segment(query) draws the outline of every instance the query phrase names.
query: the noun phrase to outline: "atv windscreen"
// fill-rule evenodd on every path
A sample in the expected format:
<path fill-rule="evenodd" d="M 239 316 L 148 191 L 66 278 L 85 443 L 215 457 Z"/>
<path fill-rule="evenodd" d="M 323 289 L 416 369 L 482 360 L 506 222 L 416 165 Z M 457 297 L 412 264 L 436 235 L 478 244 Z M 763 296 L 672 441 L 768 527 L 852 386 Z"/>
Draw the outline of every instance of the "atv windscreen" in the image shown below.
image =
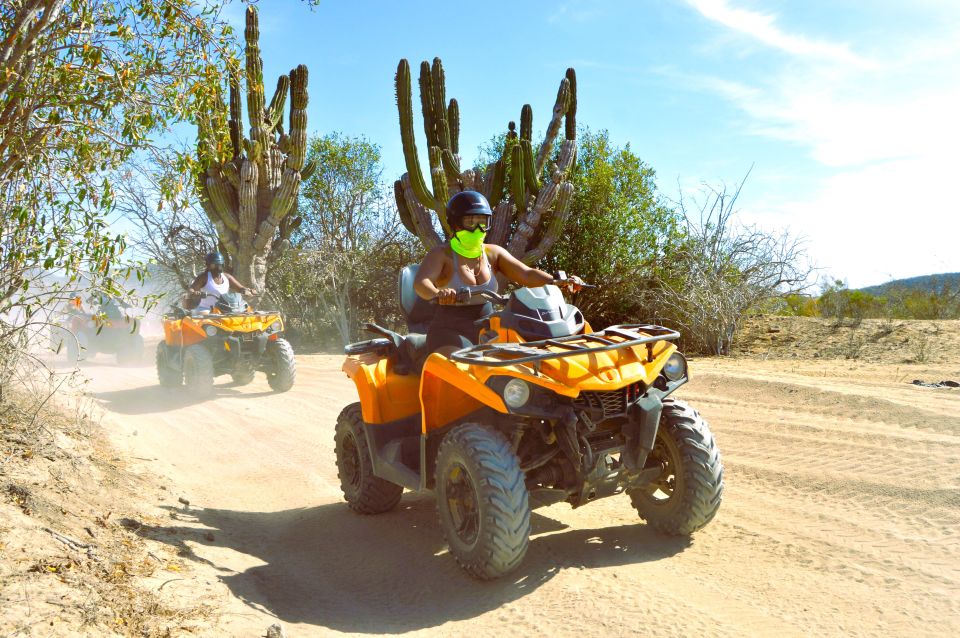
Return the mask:
<path fill-rule="evenodd" d="M 226 314 L 241 313 L 245 312 L 247 307 L 240 293 L 230 292 L 220 296 L 217 300 L 216 307 L 219 311 Z"/>
<path fill-rule="evenodd" d="M 537 288 L 521 288 L 514 292 L 501 315 L 501 326 L 515 330 L 526 342 L 580 334 L 584 327 L 584 317 L 580 310 L 565 301 L 561 292 L 556 286 L 549 285 Z"/>

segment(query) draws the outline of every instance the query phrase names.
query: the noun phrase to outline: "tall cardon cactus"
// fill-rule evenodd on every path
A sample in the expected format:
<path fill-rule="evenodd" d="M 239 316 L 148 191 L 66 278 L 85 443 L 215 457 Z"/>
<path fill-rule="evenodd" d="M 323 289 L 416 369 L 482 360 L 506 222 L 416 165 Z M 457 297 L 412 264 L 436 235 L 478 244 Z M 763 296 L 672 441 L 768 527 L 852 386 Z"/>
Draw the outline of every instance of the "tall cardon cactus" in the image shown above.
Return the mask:
<path fill-rule="evenodd" d="M 254 7 L 248 6 L 246 12 L 245 82 L 249 137 L 244 137 L 242 127 L 241 86 L 238 78 L 232 75 L 229 81 L 229 107 L 223 103 L 222 94 L 209 113 L 201 113 L 198 118 L 198 153 L 200 172 L 196 175 L 201 204 L 217 230 L 222 247 L 227 251 L 234 274 L 244 284 L 263 291 L 268 260 L 287 244 L 290 233 L 301 223 L 296 214 L 300 183 L 312 173 L 315 167 L 305 164 L 307 145 L 307 66 L 301 65 L 279 78 L 271 103 L 266 106 L 259 43 L 258 13 Z M 283 114 L 288 91 L 290 95 L 289 128 L 284 131 Z"/>
<path fill-rule="evenodd" d="M 432 216 L 436 213 L 441 231 L 447 236 L 451 233 L 444 212 L 446 202 L 451 195 L 464 190 L 478 190 L 486 196 L 496 211 L 488 241 L 504 246 L 528 265 L 539 261 L 555 244 L 570 213 L 573 189 L 569 174 L 576 157 L 576 77 L 573 69 L 568 69 L 561 83 L 545 137 L 535 150 L 532 139 L 533 113 L 529 103 L 522 106 L 519 135 L 514 122 L 509 123 L 502 156 L 497 161 L 479 169 L 462 169 L 459 151 L 460 114 L 456 99 L 446 100 L 445 76 L 441 60 L 436 57 L 431 65 L 427 60 L 421 63 L 419 78 L 420 99 L 428 150 L 430 172 L 429 183 L 422 174 L 414 132 L 411 70 L 407 59 L 400 60 L 395 79 L 401 136 L 407 171 L 394 185 L 396 202 L 405 227 L 420 238 L 428 249 L 444 241 Z M 565 123 L 563 140 L 555 163 L 553 150 L 561 125 Z"/>

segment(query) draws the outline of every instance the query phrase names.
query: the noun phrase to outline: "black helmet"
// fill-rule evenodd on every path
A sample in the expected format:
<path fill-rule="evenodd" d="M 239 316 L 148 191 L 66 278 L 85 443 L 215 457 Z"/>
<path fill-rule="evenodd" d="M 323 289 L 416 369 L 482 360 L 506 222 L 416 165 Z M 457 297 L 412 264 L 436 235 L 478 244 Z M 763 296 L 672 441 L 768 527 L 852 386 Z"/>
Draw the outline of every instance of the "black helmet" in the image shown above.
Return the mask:
<path fill-rule="evenodd" d="M 212 264 L 224 265 L 225 261 L 224 257 L 219 251 L 215 251 L 206 255 L 205 262 L 207 266 L 214 265 Z"/>
<path fill-rule="evenodd" d="M 470 215 L 484 215 L 492 217 L 493 213 L 487 200 L 481 193 L 474 191 L 462 191 L 449 199 L 446 206 L 446 216 L 448 224 L 454 228 L 462 228 L 461 221 L 463 217 Z"/>

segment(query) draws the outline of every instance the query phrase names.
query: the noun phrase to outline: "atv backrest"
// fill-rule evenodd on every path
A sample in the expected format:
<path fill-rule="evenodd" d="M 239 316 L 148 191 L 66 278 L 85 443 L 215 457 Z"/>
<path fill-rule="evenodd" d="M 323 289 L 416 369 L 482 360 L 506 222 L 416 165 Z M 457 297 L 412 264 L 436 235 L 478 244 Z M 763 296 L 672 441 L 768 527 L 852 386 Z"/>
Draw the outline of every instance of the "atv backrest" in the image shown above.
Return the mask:
<path fill-rule="evenodd" d="M 401 310 L 407 323 L 409 333 L 425 333 L 428 326 L 435 312 L 435 306 L 417 295 L 414 288 L 414 283 L 419 264 L 413 264 L 405 267 L 401 270 L 398 281 L 398 294 Z"/>

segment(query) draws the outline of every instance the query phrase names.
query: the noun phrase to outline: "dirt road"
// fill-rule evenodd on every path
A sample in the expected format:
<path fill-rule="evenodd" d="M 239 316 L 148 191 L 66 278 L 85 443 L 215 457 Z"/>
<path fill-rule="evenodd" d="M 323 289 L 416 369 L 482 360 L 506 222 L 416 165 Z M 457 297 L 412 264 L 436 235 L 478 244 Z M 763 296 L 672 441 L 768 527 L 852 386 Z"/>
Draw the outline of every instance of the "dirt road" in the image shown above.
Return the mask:
<path fill-rule="evenodd" d="M 535 511 L 533 539 L 523 567 L 513 578 L 482 584 L 468 579 L 445 552 L 430 497 L 407 494 L 398 510 L 375 518 L 353 515 L 341 501 L 333 455 L 333 423 L 340 409 L 355 398 L 352 386 L 339 370 L 340 356 L 299 356 L 298 384 L 289 394 L 273 395 L 262 378 L 242 389 L 219 383 L 215 399 L 196 404 L 157 386 L 152 367 L 120 368 L 95 361 L 86 366 L 112 441 L 134 470 L 159 476 L 164 488 L 143 497 L 156 511 L 140 533 L 177 549 L 192 567 L 184 580 L 168 585 L 188 597 L 201 596 L 221 608 L 220 631 L 233 635 L 262 635 L 267 625 L 280 620 L 291 637 L 370 632 L 446 635 L 689 635 L 957 635 L 960 631 L 960 391 L 923 389 L 905 383 L 915 377 L 960 379 L 960 366 L 901 367 L 833 362 L 790 363 L 749 360 L 694 360 L 692 382 L 679 393 L 706 415 L 719 440 L 726 470 L 726 492 L 718 518 L 689 542 L 657 536 L 640 523 L 625 496 L 609 499 L 575 510 L 561 504 Z M 191 501 L 189 508 L 176 503 L 179 495 Z"/>

